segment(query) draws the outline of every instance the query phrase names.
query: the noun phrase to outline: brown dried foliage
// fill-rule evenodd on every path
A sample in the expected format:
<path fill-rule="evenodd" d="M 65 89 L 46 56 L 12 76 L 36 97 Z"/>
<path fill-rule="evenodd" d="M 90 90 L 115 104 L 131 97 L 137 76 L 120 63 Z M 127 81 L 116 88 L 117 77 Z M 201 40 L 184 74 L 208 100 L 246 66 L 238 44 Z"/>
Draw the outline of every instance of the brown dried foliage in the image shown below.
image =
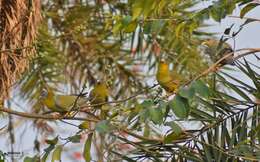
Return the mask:
<path fill-rule="evenodd" d="M 4 99 L 8 97 L 10 88 L 18 78 L 21 74 L 28 66 L 29 60 L 35 51 L 33 47 L 33 42 L 35 39 L 37 32 L 37 26 L 39 23 L 41 18 L 40 9 L 40 0 L 35 0 L 31 1 L 25 0 L 0 0 L 0 99 Z"/>

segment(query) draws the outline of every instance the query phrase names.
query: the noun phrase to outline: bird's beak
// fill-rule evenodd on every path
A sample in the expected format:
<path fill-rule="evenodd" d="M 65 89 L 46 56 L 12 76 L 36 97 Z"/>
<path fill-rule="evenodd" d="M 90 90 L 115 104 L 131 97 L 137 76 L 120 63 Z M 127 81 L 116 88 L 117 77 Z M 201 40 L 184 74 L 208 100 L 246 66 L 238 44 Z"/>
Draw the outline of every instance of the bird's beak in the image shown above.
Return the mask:
<path fill-rule="evenodd" d="M 208 43 L 204 41 L 204 42 L 201 43 L 202 46 L 208 46 Z"/>
<path fill-rule="evenodd" d="M 44 99 L 46 96 L 47 98 L 48 92 L 44 90 L 40 93 L 40 95 L 39 99 Z"/>
<path fill-rule="evenodd" d="M 43 98 L 42 94 L 41 96 L 40 94 L 39 99 L 42 100 Z"/>

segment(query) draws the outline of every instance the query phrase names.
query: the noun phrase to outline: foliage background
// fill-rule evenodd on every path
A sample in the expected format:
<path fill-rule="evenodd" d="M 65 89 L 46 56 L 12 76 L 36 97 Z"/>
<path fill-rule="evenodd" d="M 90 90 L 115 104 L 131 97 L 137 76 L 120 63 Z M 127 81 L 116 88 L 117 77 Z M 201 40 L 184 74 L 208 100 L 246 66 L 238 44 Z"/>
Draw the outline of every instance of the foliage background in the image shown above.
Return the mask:
<path fill-rule="evenodd" d="M 46 111 L 38 101 L 39 94 L 45 85 L 57 87 L 57 93 L 78 94 L 85 83 L 87 86 L 86 93 L 90 90 L 96 79 L 106 80 L 112 88 L 110 100 L 119 100 L 130 96 L 154 84 L 154 76 L 157 61 L 161 57 L 171 61 L 178 69 L 180 77 L 187 79 L 195 77 L 208 67 L 207 60 L 203 60 L 198 47 L 202 39 L 211 35 L 202 30 L 196 33 L 192 32 L 197 28 L 205 25 L 202 20 L 208 20 L 209 16 L 217 21 L 223 18 L 220 14 L 231 14 L 234 8 L 230 6 L 230 11 L 219 12 L 218 7 L 224 10 L 226 6 L 217 5 L 227 1 L 219 1 L 207 10 L 210 14 L 205 13 L 201 15 L 193 12 L 183 12 L 180 6 L 186 7 L 193 6 L 196 1 L 187 1 L 183 4 L 179 1 L 173 1 L 173 9 L 181 9 L 174 12 L 167 12 L 168 4 L 160 9 L 160 5 L 156 5 L 157 1 L 149 1 L 149 5 L 140 7 L 145 1 L 128 1 L 133 5 L 123 5 L 114 1 L 109 2 L 112 7 L 110 13 L 100 9 L 107 1 L 96 1 L 95 7 L 86 7 L 82 5 L 68 5 L 69 1 L 47 1 L 43 6 L 43 15 L 45 20 L 40 28 L 37 46 L 37 55 L 31 62 L 31 66 L 14 90 L 15 95 L 18 91 L 20 96 L 10 100 L 13 107 L 17 101 L 21 106 L 21 102 L 28 101 L 18 110 L 26 110 L 35 113 L 42 113 Z M 141 160 L 145 158 L 156 161 L 166 158 L 210 161 L 214 158 L 223 159 L 235 158 L 239 159 L 258 158 L 252 153 L 259 148 L 253 142 L 255 137 L 247 138 L 258 134 L 258 123 L 250 111 L 234 114 L 241 109 L 229 109 L 240 105 L 231 105 L 227 102 L 211 99 L 213 94 L 219 97 L 220 92 L 215 92 L 210 76 L 201 82 L 194 83 L 198 99 L 188 98 L 191 108 L 183 107 L 190 111 L 192 106 L 199 107 L 204 104 L 206 112 L 204 113 L 199 109 L 195 109 L 197 114 L 190 114 L 195 121 L 188 122 L 185 113 L 181 112 L 179 116 L 173 110 L 166 114 L 163 105 L 169 103 L 164 98 L 164 93 L 160 93 L 160 89 L 155 88 L 131 100 L 114 105 L 108 106 L 110 113 L 116 115 L 108 122 L 102 121 L 95 127 L 97 134 L 93 139 L 99 139 L 99 133 L 105 133 L 107 144 L 102 147 L 110 152 L 104 156 L 110 160 L 120 158 L 130 161 L 129 158 Z M 43 141 L 47 138 L 54 137 L 58 134 L 63 138 L 73 136 L 79 129 L 64 123 L 39 120 L 31 122 L 20 118 L 13 124 L 18 128 L 23 128 L 22 134 L 26 136 L 28 129 L 34 134 L 41 147 L 41 153 L 48 145 Z M 204 128 L 216 124 L 216 129 L 209 129 L 203 136 L 199 136 L 185 148 L 182 144 L 176 144 L 173 140 L 183 140 L 182 130 L 178 132 L 178 129 L 193 129 Z M 72 140 L 62 149 L 67 158 L 75 157 L 77 152 L 81 152 L 85 142 L 91 131 L 87 129 L 82 137 L 82 142 L 73 144 Z M 232 95 L 241 96 L 237 99 L 231 98 L 237 102 L 241 100 L 252 101 L 245 96 L 254 91 L 256 87 L 247 87 L 248 82 L 245 83 L 243 91 L 247 91 L 244 96 L 240 89 L 236 89 L 230 82 L 220 80 L 224 85 L 228 85 L 233 91 Z M 254 70 L 248 76 L 258 84 L 259 73 Z M 243 43 L 235 43 L 239 47 L 256 47 L 251 44 L 246 45 L 243 37 Z M 139 12 L 143 12 L 144 18 L 141 22 L 136 20 Z M 220 123 L 217 119 L 224 119 L 231 114 L 235 115 L 226 121 Z M 15 145 L 19 150 L 21 146 L 26 146 L 27 140 L 21 140 L 21 145 Z M 197 152 L 193 155 L 189 154 L 190 148 L 196 148 Z M 144 27 L 143 33 L 138 32 L 137 24 Z M 113 7 L 119 9 L 118 13 L 112 16 Z M 226 139 L 215 144 L 213 139 L 220 139 Z M 209 3 L 202 1 L 202 6 L 207 8 Z M 231 132 L 226 131 L 231 123 L 233 123 Z M 131 8 L 134 12 L 133 18 L 124 15 L 131 15 Z M 242 35 L 245 29 L 251 29 L 247 25 L 241 33 Z M 92 152 L 96 152 L 93 141 Z M 186 21 L 185 16 L 194 18 Z M 234 139 L 234 144 L 226 144 Z M 240 1 L 228 4 L 233 6 Z M 236 20 L 237 28 L 241 25 Z M 33 153 L 32 147 L 27 152 Z M 244 65 L 244 69 L 252 69 Z M 245 133 L 243 137 L 235 137 Z M 66 141 L 60 139 L 59 144 Z M 113 133 L 107 130 L 113 128 Z M 230 23 L 223 28 L 230 27 Z M 133 118 L 137 118 L 132 125 Z M 80 122 L 73 122 L 76 126 Z M 224 96 L 229 99 L 233 96 Z M 166 3 L 170 3 L 170 1 L 161 1 Z M 88 153 L 88 149 L 82 152 Z M 22 151 L 27 150 L 21 147 Z M 125 129 L 129 132 L 121 131 Z M 163 130 L 162 135 L 159 130 Z M 76 136 L 76 141 L 80 138 Z M 246 125 L 247 122 L 252 125 Z M 59 128 L 58 132 L 54 131 Z"/>

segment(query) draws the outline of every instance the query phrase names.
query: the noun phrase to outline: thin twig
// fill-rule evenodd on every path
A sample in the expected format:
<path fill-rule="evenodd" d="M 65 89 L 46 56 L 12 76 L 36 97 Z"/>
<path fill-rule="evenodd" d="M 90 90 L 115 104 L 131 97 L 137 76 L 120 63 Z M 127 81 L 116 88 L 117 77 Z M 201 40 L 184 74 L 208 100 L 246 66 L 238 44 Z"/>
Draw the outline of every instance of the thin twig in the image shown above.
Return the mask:
<path fill-rule="evenodd" d="M 189 142 L 197 138 L 209 130 L 214 128 L 220 124 L 221 123 L 239 114 L 249 110 L 250 109 L 254 108 L 256 106 L 254 105 L 250 106 L 249 107 L 234 113 L 230 115 L 225 117 L 226 118 L 221 118 L 216 122 L 210 125 L 208 125 L 202 128 L 198 134 L 194 136 L 188 141 L 186 142 Z"/>
<path fill-rule="evenodd" d="M 98 122 L 99 120 L 91 118 L 74 117 L 66 116 L 65 118 L 64 116 L 60 114 L 56 115 L 44 115 L 31 113 L 21 112 L 13 110 L 6 108 L 0 108 L 0 111 L 3 112 L 4 112 L 15 115 L 27 118 L 39 119 L 54 120 L 63 120 L 61 119 L 68 120 L 78 120 L 83 121 Z"/>
<path fill-rule="evenodd" d="M 255 21 L 259 21 L 260 23 L 260 19 L 253 18 L 247 17 L 242 17 L 242 18 L 239 16 L 227 16 L 233 18 L 245 19 Z"/>
<path fill-rule="evenodd" d="M 215 72 L 217 67 L 219 66 L 220 62 L 221 62 L 227 58 L 228 58 L 233 55 L 234 55 L 235 52 L 244 51 L 248 51 L 246 52 L 241 54 L 233 58 L 233 61 L 240 59 L 240 58 L 250 54 L 253 54 L 257 52 L 260 52 L 260 48 L 245 48 L 241 49 L 231 52 L 227 54 L 221 58 L 211 66 L 200 74 L 194 78 L 188 81 L 184 84 L 184 86 L 188 85 L 192 82 L 201 78 L 202 77 L 207 75 L 212 72 Z"/>
<path fill-rule="evenodd" d="M 10 141 L 11 152 L 14 152 L 15 135 L 14 134 L 13 119 L 11 114 L 8 114 L 9 121 L 8 125 L 8 129 Z M 11 157 L 11 161 L 14 162 L 16 161 L 14 161 L 14 157 L 12 154 Z M 10 105 L 10 101 L 7 102 L 7 103 L 10 108 L 11 103 Z"/>

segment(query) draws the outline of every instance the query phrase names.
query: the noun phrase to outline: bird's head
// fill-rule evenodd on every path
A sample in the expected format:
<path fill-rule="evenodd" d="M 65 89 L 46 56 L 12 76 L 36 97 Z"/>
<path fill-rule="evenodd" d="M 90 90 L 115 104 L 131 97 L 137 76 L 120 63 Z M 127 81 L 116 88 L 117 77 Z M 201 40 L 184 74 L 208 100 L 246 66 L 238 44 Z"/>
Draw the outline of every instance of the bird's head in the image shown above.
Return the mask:
<path fill-rule="evenodd" d="M 43 89 L 40 94 L 40 98 L 43 99 L 48 97 L 48 91 L 45 89 Z"/>
<path fill-rule="evenodd" d="M 98 80 L 95 86 L 98 88 L 103 89 L 107 89 L 108 86 L 107 86 L 106 82 L 99 80 Z"/>
<path fill-rule="evenodd" d="M 98 80 L 95 85 L 94 88 L 94 90 L 101 94 L 106 95 L 110 92 L 108 92 L 108 87 L 106 83 L 106 82 Z"/>
<path fill-rule="evenodd" d="M 205 46 L 211 48 L 223 49 L 224 48 L 231 49 L 232 51 L 232 48 L 227 42 L 223 40 L 210 39 L 206 39 L 200 44 L 203 46 Z"/>
<path fill-rule="evenodd" d="M 168 64 L 165 60 L 161 60 L 158 65 L 158 70 L 160 70 L 164 71 L 169 69 L 169 65 Z"/>
<path fill-rule="evenodd" d="M 99 87 L 100 87 L 104 85 L 105 85 L 101 80 L 97 80 L 96 85 L 94 86 Z"/>
<path fill-rule="evenodd" d="M 206 39 L 200 44 L 203 46 L 209 47 L 216 43 L 216 45 L 218 45 L 218 41 L 217 41 L 213 39 Z"/>
<path fill-rule="evenodd" d="M 51 97 L 55 96 L 54 95 L 54 94 L 52 90 L 48 88 L 49 89 L 43 89 L 40 94 L 40 99 L 45 99 Z"/>
<path fill-rule="evenodd" d="M 97 80 L 96 84 L 99 85 L 103 84 L 102 83 L 102 81 L 101 80 Z"/>

